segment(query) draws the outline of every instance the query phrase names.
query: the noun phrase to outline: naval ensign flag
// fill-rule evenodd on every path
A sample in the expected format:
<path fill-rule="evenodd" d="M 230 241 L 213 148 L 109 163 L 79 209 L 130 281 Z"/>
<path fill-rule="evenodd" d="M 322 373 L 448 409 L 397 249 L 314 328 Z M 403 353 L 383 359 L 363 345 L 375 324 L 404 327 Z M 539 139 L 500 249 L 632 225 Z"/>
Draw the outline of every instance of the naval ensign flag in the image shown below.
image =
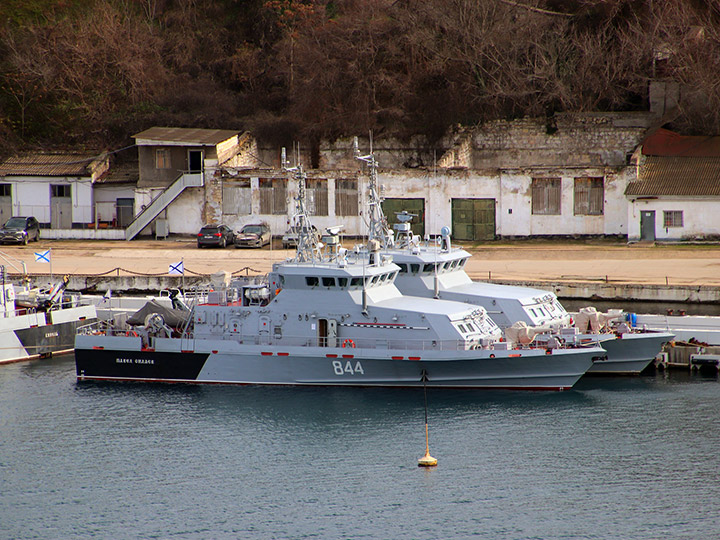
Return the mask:
<path fill-rule="evenodd" d="M 184 271 L 183 262 L 182 260 L 179 262 L 170 264 L 168 274 L 173 275 L 184 275 Z"/>

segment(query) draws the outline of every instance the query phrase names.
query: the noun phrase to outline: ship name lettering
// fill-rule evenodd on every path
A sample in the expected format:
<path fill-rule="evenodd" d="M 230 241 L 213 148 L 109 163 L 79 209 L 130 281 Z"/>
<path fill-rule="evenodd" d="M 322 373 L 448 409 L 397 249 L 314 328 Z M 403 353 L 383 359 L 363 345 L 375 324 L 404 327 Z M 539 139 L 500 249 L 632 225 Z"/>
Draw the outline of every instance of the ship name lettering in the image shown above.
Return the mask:
<path fill-rule="evenodd" d="M 116 363 L 132 363 L 133 361 L 133 359 L 127 358 L 116 358 Z"/>
<path fill-rule="evenodd" d="M 135 364 L 154 364 L 154 360 L 152 359 L 135 359 Z"/>
<path fill-rule="evenodd" d="M 341 375 L 350 374 L 348 375 L 363 374 L 364 376 L 364 369 L 358 360 L 353 367 L 351 361 L 347 361 L 343 366 L 343 362 L 339 360 L 334 360 L 332 363 L 334 371 L 336 375 Z"/>
<path fill-rule="evenodd" d="M 57 336 L 59 336 L 58 332 L 48 332 L 46 333 L 45 334 L 45 338 L 59 337 Z"/>

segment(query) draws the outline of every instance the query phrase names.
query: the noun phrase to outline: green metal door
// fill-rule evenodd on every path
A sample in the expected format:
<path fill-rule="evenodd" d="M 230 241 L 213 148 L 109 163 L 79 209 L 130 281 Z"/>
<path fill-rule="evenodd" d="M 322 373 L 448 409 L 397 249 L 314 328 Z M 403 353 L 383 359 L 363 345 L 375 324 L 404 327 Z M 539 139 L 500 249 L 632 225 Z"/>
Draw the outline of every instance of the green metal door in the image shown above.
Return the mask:
<path fill-rule="evenodd" d="M 452 235 L 453 239 L 463 241 L 486 241 L 495 239 L 495 199 L 452 199 Z"/>
<path fill-rule="evenodd" d="M 383 211 L 387 219 L 389 227 L 392 229 L 393 225 L 398 222 L 396 214 L 405 211 L 411 214 L 416 214 L 411 223 L 411 227 L 413 234 L 420 235 L 421 239 L 424 235 L 425 231 L 425 221 L 424 217 L 425 215 L 424 204 L 425 202 L 423 198 L 408 199 L 400 198 L 386 198 L 382 204 Z"/>

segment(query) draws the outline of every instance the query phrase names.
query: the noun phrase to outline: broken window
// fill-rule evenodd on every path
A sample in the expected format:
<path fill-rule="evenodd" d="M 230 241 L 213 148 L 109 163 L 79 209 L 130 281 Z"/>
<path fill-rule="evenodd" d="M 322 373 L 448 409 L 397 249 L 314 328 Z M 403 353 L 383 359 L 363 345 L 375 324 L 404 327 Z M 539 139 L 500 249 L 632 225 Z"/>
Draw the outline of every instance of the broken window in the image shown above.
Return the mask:
<path fill-rule="evenodd" d="M 359 211 L 358 196 L 358 179 L 337 179 L 335 182 L 335 214 L 338 216 L 357 216 Z"/>
<path fill-rule="evenodd" d="M 561 178 L 532 178 L 532 214 L 537 215 L 561 215 Z"/>
<path fill-rule="evenodd" d="M 287 214 L 286 183 L 285 179 L 260 178 L 259 181 L 260 207 L 260 214 L 267 214 L 280 215 Z"/>
<path fill-rule="evenodd" d="M 683 211 L 664 211 L 664 228 L 679 227 L 683 227 Z"/>
<path fill-rule="evenodd" d="M 251 188 L 250 179 L 241 179 L 232 181 L 225 181 L 223 184 L 223 214 L 230 215 L 248 215 L 252 213 L 252 209 Z"/>
<path fill-rule="evenodd" d="M 327 180 L 321 179 L 308 179 L 306 182 L 306 190 L 307 210 L 310 215 L 323 216 L 328 216 L 328 197 Z"/>
<path fill-rule="evenodd" d="M 604 211 L 604 179 L 601 177 L 575 177 L 574 196 L 574 215 L 603 215 Z"/>

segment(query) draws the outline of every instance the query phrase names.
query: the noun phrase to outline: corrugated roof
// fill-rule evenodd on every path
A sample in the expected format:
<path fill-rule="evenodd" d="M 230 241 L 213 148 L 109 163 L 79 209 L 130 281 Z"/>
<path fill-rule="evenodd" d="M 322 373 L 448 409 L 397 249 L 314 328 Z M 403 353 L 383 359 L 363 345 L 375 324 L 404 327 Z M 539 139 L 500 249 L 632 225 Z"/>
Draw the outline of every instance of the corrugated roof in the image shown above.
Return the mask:
<path fill-rule="evenodd" d="M 179 144 L 194 145 L 216 145 L 240 133 L 239 131 L 210 129 L 187 128 L 157 127 L 153 127 L 133 136 L 136 140 L 148 140 L 158 142 L 167 142 Z"/>
<path fill-rule="evenodd" d="M 90 176 L 88 165 L 96 159 L 96 155 L 89 156 L 85 154 L 63 153 L 55 153 L 51 154 L 29 154 L 22 156 L 11 157 L 0 165 L 0 175 L 5 176 L 11 175 L 28 176 Z"/>
<path fill-rule="evenodd" d="M 631 196 L 720 196 L 720 157 L 670 157 L 648 156 L 639 171 L 639 180 L 629 183 L 624 194 Z"/>
<path fill-rule="evenodd" d="M 642 144 L 642 154 L 649 156 L 720 157 L 720 137 L 714 136 L 684 136 L 665 129 L 660 129 L 646 138 Z"/>

